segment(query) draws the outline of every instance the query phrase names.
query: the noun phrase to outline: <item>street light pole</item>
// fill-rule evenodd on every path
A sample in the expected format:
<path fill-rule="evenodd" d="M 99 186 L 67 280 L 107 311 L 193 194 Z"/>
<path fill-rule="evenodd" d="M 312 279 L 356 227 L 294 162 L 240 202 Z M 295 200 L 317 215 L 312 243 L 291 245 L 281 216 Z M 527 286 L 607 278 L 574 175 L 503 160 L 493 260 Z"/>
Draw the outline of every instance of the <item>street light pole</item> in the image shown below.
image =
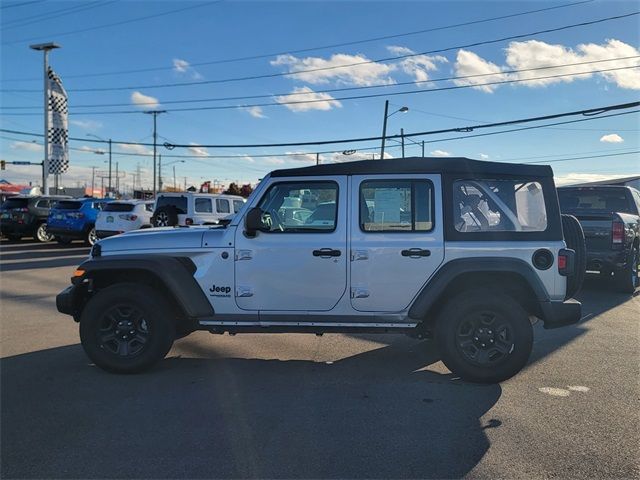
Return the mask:
<path fill-rule="evenodd" d="M 110 137 L 108 141 L 109 154 L 109 158 L 108 179 L 108 191 L 111 191 L 112 187 L 112 140 Z"/>
<path fill-rule="evenodd" d="M 42 189 L 44 195 L 49 195 L 48 177 L 49 173 L 49 132 L 48 103 L 49 91 L 48 68 L 48 57 L 49 51 L 61 47 L 57 44 L 52 42 L 47 43 L 30 45 L 30 48 L 34 50 L 43 52 L 44 62 L 44 86 L 43 90 L 44 94 L 44 151 Z"/>
<path fill-rule="evenodd" d="M 405 147 L 404 134 L 404 130 L 405 129 L 401 128 L 401 142 L 402 158 L 406 157 L 405 156 Z"/>
<path fill-rule="evenodd" d="M 156 180 L 157 182 L 156 164 L 157 142 L 157 115 L 163 113 L 167 112 L 164 110 L 150 110 L 143 113 L 153 115 L 153 185 L 154 199 L 157 195 L 157 187 Z"/>
<path fill-rule="evenodd" d="M 385 145 L 386 138 L 387 120 L 388 118 L 396 113 L 405 113 L 409 111 L 409 107 L 403 106 L 390 114 L 388 114 L 389 100 L 385 100 L 385 105 L 383 125 L 382 135 L 381 150 L 381 154 L 380 159 L 384 161 Z"/>

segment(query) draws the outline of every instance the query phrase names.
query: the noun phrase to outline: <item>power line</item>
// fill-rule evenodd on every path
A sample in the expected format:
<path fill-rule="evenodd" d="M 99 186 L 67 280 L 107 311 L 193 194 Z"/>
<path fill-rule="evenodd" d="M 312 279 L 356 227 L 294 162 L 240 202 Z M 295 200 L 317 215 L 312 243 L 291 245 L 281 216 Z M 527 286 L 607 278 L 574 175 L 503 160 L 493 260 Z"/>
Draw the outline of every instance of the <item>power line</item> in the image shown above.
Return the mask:
<path fill-rule="evenodd" d="M 172 10 L 156 14 L 148 15 L 143 16 L 117 22 L 80 29 L 64 32 L 50 34 L 42 36 L 38 36 L 1 43 L 4 45 L 10 45 L 45 38 L 66 36 L 78 33 L 113 27 L 159 17 L 207 6 L 218 3 L 224 0 L 215 0 L 217 1 L 208 2 Z"/>
<path fill-rule="evenodd" d="M 496 43 L 565 30 L 597 24 L 609 21 L 618 20 L 638 15 L 640 12 L 634 12 L 626 14 L 608 17 L 590 21 L 566 25 L 559 27 L 494 39 L 416 53 L 407 54 L 346 64 L 287 72 L 222 79 L 208 80 L 150 85 L 135 85 L 115 87 L 99 87 L 72 89 L 66 89 L 70 92 L 89 92 L 165 88 L 224 83 L 287 76 L 293 77 L 305 73 L 333 70 L 381 62 L 385 62 L 404 59 L 424 55 L 438 53 Z M 38 92 L 41 90 L 27 89 L 4 89 L 0 91 L 13 92 Z"/>
<path fill-rule="evenodd" d="M 48 21 L 54 18 L 76 13 L 83 11 L 105 6 L 115 3 L 117 0 L 105 2 L 98 1 L 87 4 L 76 5 L 72 7 L 52 11 L 10 21 L 2 25 L 2 29 L 6 31 L 11 29 L 25 26 L 44 21 Z"/>
<path fill-rule="evenodd" d="M 300 49 L 288 50 L 263 54 L 232 58 L 190 63 L 190 67 L 196 67 L 217 64 L 228 63 L 267 58 L 282 55 L 303 53 L 313 51 L 361 44 L 404 37 L 473 25 L 522 16 L 569 7 L 590 3 L 595 0 L 585 0 L 566 4 L 493 17 L 475 20 L 454 24 L 403 33 L 381 36 L 358 40 Z M 175 67 L 166 67 L 155 67 L 88 74 L 66 75 L 65 78 L 81 78 L 128 74 L 167 70 L 171 70 Z M 14 79 L 4 80 L 5 82 L 14 81 L 36 81 L 41 80 L 36 78 L 30 78 L 26 79 Z"/>
<path fill-rule="evenodd" d="M 15 3 L 7 5 L 2 5 L 0 6 L 0 10 L 3 10 L 11 8 L 21 7 L 37 3 L 42 3 L 45 1 L 43 0 L 34 0 L 32 1 L 28 1 L 20 3 Z"/>
<path fill-rule="evenodd" d="M 603 113 L 640 107 L 640 101 L 602 107 L 587 109 L 505 121 L 500 122 L 486 123 L 470 126 L 409 133 L 402 135 L 389 135 L 384 138 L 391 139 L 405 137 L 415 137 L 455 132 L 462 133 L 468 133 L 480 129 L 491 128 L 526 123 L 536 122 L 580 115 L 590 117 L 585 119 L 556 123 L 550 126 L 567 123 L 575 123 L 597 118 L 605 118 L 639 112 L 639 110 L 606 115 Z M 382 140 L 381 136 L 356 138 L 327 140 L 304 142 L 286 142 L 267 144 L 213 144 L 209 145 L 197 144 L 171 144 L 171 148 L 188 148 L 192 147 L 209 148 L 263 148 L 309 146 L 335 144 L 341 144 Z M 43 137 L 43 134 L 4 129 L 0 129 L 0 132 L 39 137 Z M 113 143 L 118 143 L 122 145 L 132 145 L 153 146 L 154 144 L 113 140 Z M 109 143 L 102 140 L 69 137 L 73 140 L 96 143 Z M 482 136 L 488 134 L 475 134 L 459 138 L 470 138 L 476 136 Z M 428 143 L 446 141 L 446 139 L 424 142 Z M 528 128 L 542 128 L 551 125 L 543 125 Z"/>
<path fill-rule="evenodd" d="M 640 153 L 640 150 L 630 152 L 611 154 L 601 155 L 587 156 L 570 158 L 566 159 L 558 159 L 545 161 L 523 162 L 524 163 L 529 164 L 552 163 L 557 163 L 561 162 L 578 160 L 599 158 L 620 156 L 627 155 L 636 154 Z"/>
<path fill-rule="evenodd" d="M 551 65 L 524 69 L 503 71 L 499 73 L 489 73 L 431 79 L 422 81 L 410 81 L 391 84 L 380 84 L 364 86 L 335 88 L 315 91 L 314 94 L 332 93 L 346 91 L 356 91 L 377 88 L 383 88 L 449 81 L 464 80 L 474 78 L 509 75 L 526 72 L 553 69 L 616 61 L 620 61 L 638 59 L 640 55 L 590 61 Z M 305 96 L 308 92 L 300 92 L 296 93 L 279 93 L 244 96 L 223 97 L 185 100 L 163 100 L 162 105 L 177 104 L 183 104 L 237 100 L 246 100 L 263 98 Z M 113 103 L 109 104 L 86 104 L 74 105 L 73 109 L 80 108 L 90 108 L 130 106 L 132 103 Z M 33 106 L 0 106 L 0 110 L 20 110 L 40 108 L 42 107 L 35 105 Z M 566 75 L 580 75 L 588 73 L 599 73 L 606 70 L 595 70 L 586 72 L 572 73 Z M 148 105 L 157 105 L 156 101 L 135 104 L 139 106 Z M 638 66 L 634 65 L 620 68 L 635 68 Z M 536 80 L 535 79 L 520 79 L 524 81 Z"/>
<path fill-rule="evenodd" d="M 640 68 L 640 64 L 635 66 L 595 70 L 566 74 L 561 74 L 521 79 L 504 80 L 477 84 L 458 85 L 438 88 L 414 90 L 395 92 L 390 92 L 362 95 L 356 95 L 326 99 L 326 98 L 310 100 L 288 101 L 279 101 L 267 103 L 244 104 L 238 105 L 208 106 L 176 108 L 172 109 L 166 109 L 167 112 L 200 111 L 217 110 L 242 109 L 253 107 L 264 107 L 331 102 L 336 102 L 350 100 L 365 99 L 434 92 L 456 90 L 486 86 L 491 86 L 535 81 L 577 76 L 636 68 Z M 111 111 L 104 111 L 74 112 L 75 115 L 102 115 L 125 114 L 137 114 L 145 110 L 113 110 Z M 30 113 L 19 112 L 17 113 L 6 113 L 3 115 L 20 116 L 28 116 L 41 115 L 41 113 Z"/>

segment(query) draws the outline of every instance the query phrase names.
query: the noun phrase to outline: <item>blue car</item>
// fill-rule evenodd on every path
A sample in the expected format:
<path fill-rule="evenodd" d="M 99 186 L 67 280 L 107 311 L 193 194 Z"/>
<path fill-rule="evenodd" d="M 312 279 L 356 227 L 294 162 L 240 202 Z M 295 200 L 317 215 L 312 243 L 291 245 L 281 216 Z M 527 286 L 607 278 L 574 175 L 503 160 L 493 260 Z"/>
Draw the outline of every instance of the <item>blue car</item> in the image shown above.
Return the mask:
<path fill-rule="evenodd" d="M 47 223 L 47 228 L 49 233 L 55 236 L 56 241 L 61 244 L 67 244 L 76 239 L 82 239 L 90 245 L 94 245 L 98 240 L 95 228 L 95 224 L 98 214 L 110 200 L 106 199 L 83 198 L 81 199 L 63 200 L 56 203 L 50 211 Z"/>

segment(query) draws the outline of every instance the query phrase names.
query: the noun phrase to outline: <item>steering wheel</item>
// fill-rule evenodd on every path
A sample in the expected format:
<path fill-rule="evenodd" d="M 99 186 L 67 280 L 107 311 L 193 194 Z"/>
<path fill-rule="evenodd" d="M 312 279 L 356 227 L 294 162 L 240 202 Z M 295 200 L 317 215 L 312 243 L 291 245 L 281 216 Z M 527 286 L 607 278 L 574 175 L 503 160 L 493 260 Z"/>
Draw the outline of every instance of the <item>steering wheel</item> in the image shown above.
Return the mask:
<path fill-rule="evenodd" d="M 270 226 L 269 224 L 270 229 L 273 229 L 273 227 L 277 227 L 280 231 L 284 232 L 284 229 L 279 215 L 276 209 L 274 208 L 273 208 L 269 210 L 269 220 Z"/>

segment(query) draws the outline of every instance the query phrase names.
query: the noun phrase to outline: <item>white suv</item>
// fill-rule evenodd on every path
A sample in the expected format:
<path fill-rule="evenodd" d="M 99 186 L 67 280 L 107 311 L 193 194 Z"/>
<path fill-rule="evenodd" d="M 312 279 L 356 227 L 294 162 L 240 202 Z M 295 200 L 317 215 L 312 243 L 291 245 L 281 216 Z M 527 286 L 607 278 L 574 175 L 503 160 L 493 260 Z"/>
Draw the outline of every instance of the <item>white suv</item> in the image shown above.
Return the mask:
<path fill-rule="evenodd" d="M 118 201 L 107 203 L 104 209 L 98 213 L 95 226 L 97 237 L 101 239 L 133 230 L 151 227 L 151 217 L 153 212 L 154 201 L 145 200 L 133 200 L 131 201 Z"/>
<path fill-rule="evenodd" d="M 212 225 L 219 224 L 222 219 L 230 218 L 244 206 L 245 199 L 239 196 L 198 193 L 160 193 L 157 198 L 155 209 L 152 219 L 152 225 L 156 227 L 199 225 Z"/>
<path fill-rule="evenodd" d="M 132 372 L 144 370 L 163 358 L 175 339 L 200 329 L 216 333 L 283 332 L 404 333 L 419 338 L 434 338 L 446 367 L 459 376 L 476 382 L 496 382 L 509 378 L 526 365 L 533 345 L 532 316 L 541 319 L 547 329 L 579 322 L 582 306 L 571 298 L 580 287 L 584 273 L 584 235 L 575 217 L 561 216 L 551 167 L 488 162 L 457 158 L 410 158 L 385 161 L 371 160 L 274 171 L 263 179 L 244 207 L 227 225 L 134 232 L 99 242 L 73 276 L 73 285 L 57 296 L 57 308 L 80 322 L 80 337 L 86 353 L 96 365 L 111 371 Z"/>

